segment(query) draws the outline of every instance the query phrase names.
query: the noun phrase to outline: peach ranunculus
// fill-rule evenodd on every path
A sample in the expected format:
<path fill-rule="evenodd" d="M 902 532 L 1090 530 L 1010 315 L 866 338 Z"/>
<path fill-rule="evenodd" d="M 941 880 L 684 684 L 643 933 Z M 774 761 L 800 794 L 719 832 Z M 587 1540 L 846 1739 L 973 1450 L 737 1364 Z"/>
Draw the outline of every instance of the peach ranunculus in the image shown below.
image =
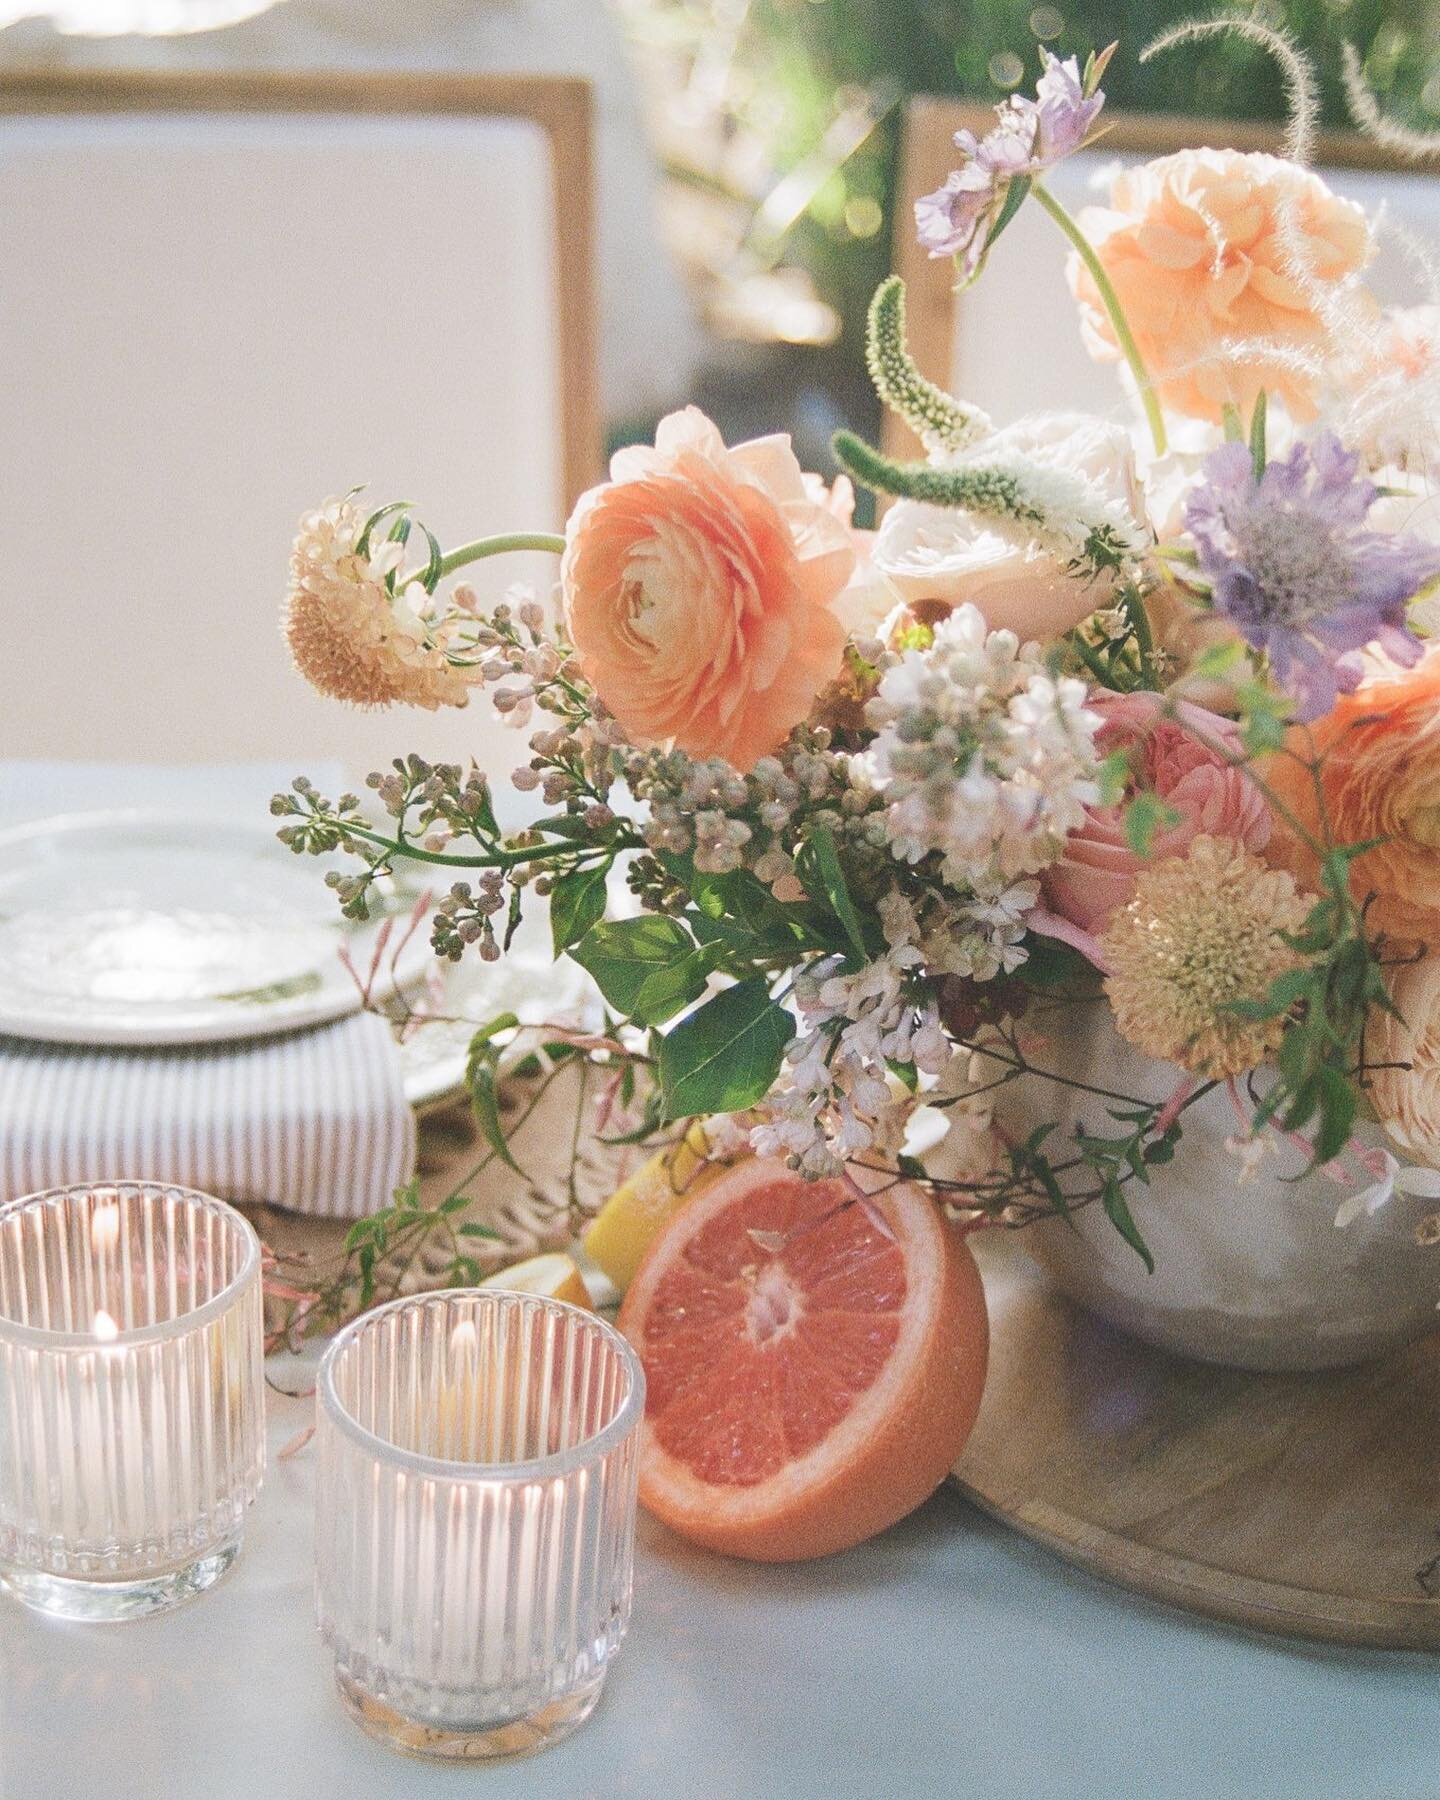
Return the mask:
<path fill-rule="evenodd" d="M 1271 815 L 1257 783 L 1243 770 L 1226 762 L 1224 752 L 1239 753 L 1239 735 L 1235 724 L 1186 701 L 1167 702 L 1156 693 L 1141 691 L 1128 694 L 1096 693 L 1086 703 L 1103 718 L 1095 744 L 1101 756 L 1125 750 L 1130 756 L 1132 773 L 1126 800 L 1142 789 L 1153 792 L 1179 815 L 1178 823 L 1155 833 L 1150 858 L 1141 858 L 1131 849 L 1125 832 L 1124 801 L 1112 807 L 1089 806 L 1085 823 L 1067 837 L 1063 858 L 1045 871 L 1042 880 L 1046 906 L 1088 934 L 1100 935 L 1115 912 L 1133 897 L 1138 875 L 1154 861 L 1185 855 L 1197 835 L 1232 840 L 1250 852 L 1262 852 L 1271 837 Z"/>
<path fill-rule="evenodd" d="M 1009 629 L 1024 641 L 1054 639 L 1111 601 L 1112 590 L 1069 573 L 1070 557 L 1037 541 L 1033 526 L 1008 518 L 901 499 L 887 510 L 870 552 L 871 573 L 898 602 L 945 612 L 968 602 L 979 608 L 991 630 Z M 1144 516 L 1129 436 L 1120 426 L 1087 415 L 1055 413 L 1026 418 L 988 437 L 966 452 L 966 460 L 980 464 L 1014 462 L 1042 471 L 1051 468 L 1082 477 L 1091 492 L 1092 509 L 1128 538 L 1139 537 Z"/>
<path fill-rule="evenodd" d="M 1431 1168 L 1440 1168 L 1440 955 L 1426 955 L 1418 962 L 1391 970 L 1389 987 L 1400 1018 L 1376 1008 L 1371 1013 L 1366 1032 L 1367 1094 L 1382 1125 L 1397 1146 Z"/>
<path fill-rule="evenodd" d="M 694 758 L 721 757 L 744 772 L 807 717 L 817 694 L 841 668 L 846 632 L 834 605 L 855 568 L 856 551 L 843 519 L 808 486 L 786 436 L 770 436 L 727 449 L 712 421 L 691 406 L 662 420 L 654 447 L 622 448 L 611 461 L 611 480 L 582 495 L 567 526 L 561 581 L 568 629 L 585 676 L 631 740 L 640 746 L 673 745 Z"/>
<path fill-rule="evenodd" d="M 1283 400 L 1293 419 L 1306 422 L 1316 414 L 1316 378 L 1306 368 L 1285 361 L 1286 352 L 1326 360 L 1334 333 L 1323 298 L 1365 268 L 1374 250 L 1365 211 L 1333 193 L 1318 176 L 1294 163 L 1261 153 L 1202 149 L 1177 152 L 1123 172 L 1112 182 L 1109 207 L 1084 209 L 1078 219 L 1116 291 L 1163 405 L 1179 414 L 1217 422 L 1227 401 L 1247 414 L 1260 388 Z M 1068 273 L 1092 355 L 1117 361 L 1120 350 L 1093 278 L 1073 253 Z M 1276 357 L 1234 356 L 1232 346 L 1274 345 Z"/>
<path fill-rule="evenodd" d="M 1319 782 L 1324 804 L 1324 818 L 1309 772 L 1292 757 L 1280 755 L 1266 761 L 1264 778 L 1313 839 L 1342 845 L 1383 840 L 1351 861 L 1351 891 L 1358 904 L 1372 897 L 1366 918 L 1373 927 L 1396 939 L 1440 944 L 1440 647 L 1432 647 L 1412 669 L 1386 666 L 1352 692 L 1341 695 L 1333 709 L 1311 725 L 1291 727 L 1286 746 L 1304 760 L 1320 756 Z M 1317 886 L 1317 858 L 1308 844 L 1292 828 L 1277 830 L 1276 849 L 1305 885 Z"/>

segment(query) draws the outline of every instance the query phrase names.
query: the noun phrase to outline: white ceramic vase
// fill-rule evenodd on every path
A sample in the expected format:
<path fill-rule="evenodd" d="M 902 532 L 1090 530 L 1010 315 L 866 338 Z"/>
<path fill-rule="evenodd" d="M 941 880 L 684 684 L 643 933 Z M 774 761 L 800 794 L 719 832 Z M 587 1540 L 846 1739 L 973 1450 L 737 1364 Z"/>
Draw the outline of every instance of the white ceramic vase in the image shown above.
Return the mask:
<path fill-rule="evenodd" d="M 1234 1106 L 1222 1087 L 1187 1109 L 1175 1160 L 1153 1170 L 1149 1187 L 1132 1180 L 1124 1189 L 1132 1215 L 1156 1262 L 1152 1274 L 1096 1204 L 1075 1213 L 1073 1225 L 1049 1220 L 1020 1234 L 1065 1292 L 1120 1327 L 1166 1350 L 1207 1361 L 1260 1371 L 1315 1370 L 1360 1362 L 1400 1347 L 1440 1327 L 1440 1249 L 1417 1240 L 1417 1228 L 1440 1202 L 1396 1192 L 1378 1211 L 1337 1229 L 1335 1215 L 1344 1199 L 1370 1181 L 1362 1176 L 1348 1189 L 1321 1172 L 1301 1176 L 1307 1158 L 1287 1141 L 1263 1160 L 1253 1180 L 1239 1182 L 1240 1164 L 1224 1142 L 1238 1132 Z M 1164 1099 L 1175 1085 L 1176 1069 L 1138 1053 L 1116 1034 L 1108 1005 L 1093 1002 L 1055 1012 L 1046 1019 L 1046 1065 L 1088 1083 L 1139 1098 Z M 995 1119 L 1014 1142 L 1045 1121 L 1058 1122 L 1051 1153 L 1079 1123 L 1097 1135 L 1116 1135 L 1105 1100 L 1042 1077 L 1027 1076 L 996 1092 Z M 1366 1147 L 1388 1147 L 1378 1126 L 1362 1125 L 1356 1134 Z"/>

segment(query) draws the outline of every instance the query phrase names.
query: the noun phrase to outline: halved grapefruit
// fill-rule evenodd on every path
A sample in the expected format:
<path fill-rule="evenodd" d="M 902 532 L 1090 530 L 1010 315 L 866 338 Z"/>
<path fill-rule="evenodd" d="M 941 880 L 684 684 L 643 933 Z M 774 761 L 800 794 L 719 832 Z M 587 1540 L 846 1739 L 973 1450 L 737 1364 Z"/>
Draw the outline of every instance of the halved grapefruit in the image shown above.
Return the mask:
<path fill-rule="evenodd" d="M 806 1181 L 773 1160 L 752 1158 L 714 1180 L 667 1224 L 648 1250 L 620 1312 L 620 1326 L 642 1357 L 648 1385 L 640 1477 L 640 1501 L 678 1533 L 721 1552 L 762 1561 L 798 1560 L 848 1548 L 898 1520 L 931 1494 L 956 1460 L 978 1413 L 986 1366 L 988 1329 L 981 1278 L 962 1235 L 944 1222 L 933 1200 L 904 1183 L 862 1202 L 848 1180 Z"/>

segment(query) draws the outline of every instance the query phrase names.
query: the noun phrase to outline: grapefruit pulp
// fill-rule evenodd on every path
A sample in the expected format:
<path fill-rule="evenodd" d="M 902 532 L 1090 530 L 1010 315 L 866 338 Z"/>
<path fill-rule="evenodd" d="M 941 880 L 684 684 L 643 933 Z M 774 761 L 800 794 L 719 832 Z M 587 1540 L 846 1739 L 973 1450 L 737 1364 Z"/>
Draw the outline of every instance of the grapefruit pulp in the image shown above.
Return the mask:
<path fill-rule="evenodd" d="M 719 1176 L 672 1218 L 651 1245 L 627 1294 L 618 1322 L 646 1366 L 647 1398 L 640 1472 L 641 1503 L 682 1535 L 721 1552 L 761 1560 L 797 1560 L 847 1548 L 895 1522 L 931 1494 L 957 1459 L 979 1410 L 989 1333 L 980 1276 L 963 1238 L 920 1190 L 900 1183 L 864 1203 L 847 1180 L 807 1181 L 773 1159 L 749 1159 Z"/>

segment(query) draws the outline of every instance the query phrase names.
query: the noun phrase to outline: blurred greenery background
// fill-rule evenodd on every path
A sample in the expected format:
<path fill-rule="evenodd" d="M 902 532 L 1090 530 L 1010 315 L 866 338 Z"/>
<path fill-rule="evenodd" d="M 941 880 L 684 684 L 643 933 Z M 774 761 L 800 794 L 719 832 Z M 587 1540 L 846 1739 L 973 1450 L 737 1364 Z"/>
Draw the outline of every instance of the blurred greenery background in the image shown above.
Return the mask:
<path fill-rule="evenodd" d="M 664 180 L 664 224 L 705 318 L 712 350 L 700 397 L 730 433 L 789 427 L 808 466 L 825 467 L 829 432 L 841 420 L 873 429 L 874 410 L 860 355 L 865 305 L 889 264 L 897 157 L 905 99 L 922 92 L 995 100 L 1035 80 L 1040 43 L 1063 57 L 1121 42 L 1104 84 L 1114 109 L 1269 120 L 1285 115 L 1281 80 L 1266 51 L 1237 37 L 1179 50 L 1141 67 L 1138 53 L 1155 34 L 1182 18 L 1224 11 L 1286 25 L 1318 69 L 1326 125 L 1348 125 L 1339 75 L 1342 44 L 1354 42 L 1386 115 L 1420 130 L 1440 128 L 1440 0 L 1270 0 L 1270 4 L 1195 7 L 1176 0 L 747 0 L 615 0 L 638 55 Z"/>

